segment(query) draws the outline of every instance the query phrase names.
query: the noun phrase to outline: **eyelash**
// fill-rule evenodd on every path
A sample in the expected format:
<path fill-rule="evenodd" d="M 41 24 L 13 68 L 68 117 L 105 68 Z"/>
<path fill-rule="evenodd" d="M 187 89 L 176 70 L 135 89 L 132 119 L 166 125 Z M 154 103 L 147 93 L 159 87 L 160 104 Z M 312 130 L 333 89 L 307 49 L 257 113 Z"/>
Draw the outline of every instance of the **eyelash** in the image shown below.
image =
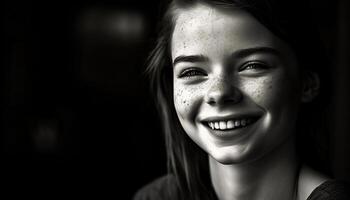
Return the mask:
<path fill-rule="evenodd" d="M 265 70 L 271 67 L 263 63 L 253 62 L 249 62 L 243 65 L 243 66 L 239 68 L 239 72 L 242 72 L 246 70 Z M 190 68 L 186 69 L 180 73 L 179 78 L 188 78 L 196 76 L 206 76 L 207 74 L 201 70 L 197 68 Z"/>
<path fill-rule="evenodd" d="M 179 76 L 180 78 L 184 78 L 188 77 L 187 78 L 200 75 L 207 76 L 205 75 L 207 74 L 202 71 L 198 69 L 194 68 L 191 68 L 187 69 L 182 72 L 181 73 Z"/>
<path fill-rule="evenodd" d="M 261 63 L 254 62 L 250 62 L 242 66 L 239 70 L 239 72 L 246 70 L 264 70 L 269 68 L 269 66 L 265 64 Z"/>

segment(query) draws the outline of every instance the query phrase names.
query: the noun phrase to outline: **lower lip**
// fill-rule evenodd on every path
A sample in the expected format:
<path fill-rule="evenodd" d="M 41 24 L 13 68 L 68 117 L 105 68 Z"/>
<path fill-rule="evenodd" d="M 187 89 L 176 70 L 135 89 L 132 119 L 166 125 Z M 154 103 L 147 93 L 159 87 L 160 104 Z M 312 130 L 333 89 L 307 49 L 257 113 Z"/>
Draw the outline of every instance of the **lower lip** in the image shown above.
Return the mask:
<path fill-rule="evenodd" d="M 209 127 L 205 125 L 204 126 L 208 129 L 211 134 L 217 138 L 228 140 L 226 139 L 236 139 L 240 138 L 244 136 L 248 136 L 251 131 L 249 131 L 257 122 L 260 119 L 257 119 L 252 123 L 244 127 L 237 128 L 228 130 L 214 130 Z"/>

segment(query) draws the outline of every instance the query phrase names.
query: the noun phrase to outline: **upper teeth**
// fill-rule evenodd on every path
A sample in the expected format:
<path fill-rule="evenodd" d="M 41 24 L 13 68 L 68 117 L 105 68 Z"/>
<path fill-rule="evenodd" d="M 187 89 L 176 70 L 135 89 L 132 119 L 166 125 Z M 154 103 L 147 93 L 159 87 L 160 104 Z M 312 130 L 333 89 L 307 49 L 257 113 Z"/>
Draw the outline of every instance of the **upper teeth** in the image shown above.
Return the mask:
<path fill-rule="evenodd" d="M 239 119 L 235 120 L 219 121 L 212 122 L 208 122 L 208 124 L 210 128 L 215 130 L 216 129 L 222 130 L 231 129 L 239 127 L 243 127 L 248 125 L 250 124 L 252 120 L 250 119 Z"/>

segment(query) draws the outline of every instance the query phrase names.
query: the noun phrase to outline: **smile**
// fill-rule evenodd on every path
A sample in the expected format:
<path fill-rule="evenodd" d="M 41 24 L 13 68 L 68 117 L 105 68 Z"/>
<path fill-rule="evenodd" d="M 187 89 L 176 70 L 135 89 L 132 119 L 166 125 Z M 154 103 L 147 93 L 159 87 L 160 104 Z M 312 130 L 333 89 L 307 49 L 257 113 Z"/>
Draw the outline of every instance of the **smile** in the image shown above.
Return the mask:
<path fill-rule="evenodd" d="M 209 130 L 209 134 L 213 136 L 218 139 L 222 139 L 226 141 L 227 139 L 232 140 L 238 140 L 238 138 L 245 138 L 252 134 L 257 127 L 257 122 L 263 117 L 263 113 L 255 111 L 257 112 L 243 113 L 245 114 L 217 115 L 207 116 L 201 120 L 202 125 Z"/>
<path fill-rule="evenodd" d="M 213 130 L 229 130 L 246 127 L 247 126 L 255 122 L 255 119 L 251 118 L 245 118 L 243 119 L 237 119 L 218 121 L 213 121 L 207 122 L 207 125 Z"/>

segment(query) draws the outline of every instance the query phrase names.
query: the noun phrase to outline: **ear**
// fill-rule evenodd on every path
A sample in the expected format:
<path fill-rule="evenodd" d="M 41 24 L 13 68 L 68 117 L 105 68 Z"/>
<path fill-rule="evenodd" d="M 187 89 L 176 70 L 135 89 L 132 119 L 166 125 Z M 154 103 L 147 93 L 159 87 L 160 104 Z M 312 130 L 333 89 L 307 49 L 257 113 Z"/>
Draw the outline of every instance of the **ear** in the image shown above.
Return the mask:
<path fill-rule="evenodd" d="M 310 71 L 308 71 L 304 73 L 303 84 L 301 97 L 301 101 L 304 103 L 310 102 L 319 94 L 320 86 L 320 81 L 319 77 L 317 73 Z"/>

